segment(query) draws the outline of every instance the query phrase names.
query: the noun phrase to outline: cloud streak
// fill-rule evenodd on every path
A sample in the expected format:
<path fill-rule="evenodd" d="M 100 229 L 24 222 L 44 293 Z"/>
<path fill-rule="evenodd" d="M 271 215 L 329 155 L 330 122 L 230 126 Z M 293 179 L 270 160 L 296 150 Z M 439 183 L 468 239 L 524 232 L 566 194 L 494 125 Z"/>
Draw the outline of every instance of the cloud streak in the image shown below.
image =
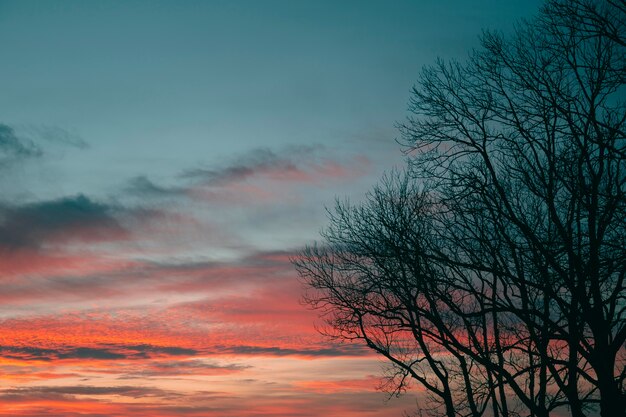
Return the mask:
<path fill-rule="evenodd" d="M 187 178 L 198 180 L 207 185 L 218 186 L 222 186 L 234 182 L 242 181 L 253 177 L 266 176 L 276 179 L 288 178 L 291 176 L 297 178 L 302 178 L 305 174 L 299 166 L 303 161 L 296 161 L 295 155 L 301 158 L 304 156 L 312 157 L 313 149 L 309 148 L 299 148 L 292 155 L 280 154 L 266 148 L 259 148 L 248 153 L 238 158 L 229 165 L 226 165 L 220 168 L 197 168 L 188 170 L 181 174 L 181 178 Z"/>
<path fill-rule="evenodd" d="M 195 356 L 198 352 L 194 349 L 172 346 L 156 346 L 144 344 L 138 345 L 125 345 L 121 344 L 113 345 L 107 344 L 106 347 L 79 347 L 71 346 L 65 347 L 61 346 L 54 348 L 45 348 L 30 346 L 0 346 L 0 356 L 4 358 L 25 361 L 43 361 L 45 362 L 63 360 L 85 359 L 94 360 L 131 360 L 144 359 L 156 357 L 181 356 Z"/>
<path fill-rule="evenodd" d="M 320 149 L 316 147 L 290 147 L 279 152 L 266 148 L 258 148 L 240 156 L 230 163 L 217 168 L 196 168 L 185 171 L 181 174 L 181 178 L 191 179 L 209 186 L 222 186 L 253 179 L 264 179 L 281 182 L 315 182 L 330 178 L 340 178 L 363 174 L 368 169 L 369 161 L 365 156 L 359 156 L 355 160 L 341 163 L 327 157 L 320 158 L 319 153 Z"/>
<path fill-rule="evenodd" d="M 229 161 L 186 169 L 178 175 L 179 184 L 165 186 L 158 183 L 144 175 L 136 176 L 129 180 L 125 187 L 127 193 L 147 199 L 168 199 L 185 198 L 195 200 L 222 200 L 233 203 L 233 196 L 227 193 L 247 194 L 256 199 L 266 196 L 275 196 L 271 184 L 296 184 L 322 185 L 329 181 L 337 181 L 357 178 L 369 173 L 372 163 L 364 154 L 341 159 L 338 155 L 333 155 L 324 148 L 317 146 L 292 146 L 277 150 L 262 148 L 252 149 Z"/>
<path fill-rule="evenodd" d="M 32 387 L 8 389 L 0 391 L 0 399 L 7 401 L 17 400 L 21 397 L 42 397 L 47 398 L 58 395 L 63 396 L 68 395 L 73 396 L 77 395 L 86 396 L 108 396 L 112 395 L 136 398 L 172 396 L 174 393 L 155 388 L 131 386 L 117 386 L 109 387 L 87 386 L 39 386 Z"/>

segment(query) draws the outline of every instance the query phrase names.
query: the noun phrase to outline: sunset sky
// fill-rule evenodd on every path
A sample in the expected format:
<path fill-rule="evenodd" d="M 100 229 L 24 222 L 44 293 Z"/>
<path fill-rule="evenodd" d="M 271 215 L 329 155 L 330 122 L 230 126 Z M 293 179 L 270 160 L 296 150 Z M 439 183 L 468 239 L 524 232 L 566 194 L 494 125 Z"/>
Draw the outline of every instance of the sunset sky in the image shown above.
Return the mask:
<path fill-rule="evenodd" d="M 0 280 L 0 417 L 42 416 L 153 417 L 400 416 L 422 400 L 418 387 L 397 399 L 376 390 L 385 363 L 360 345 L 332 342 L 317 333 L 318 315 L 300 304 L 302 288 L 288 259 L 307 243 L 312 243 L 326 223 L 325 209 L 338 197 L 358 201 L 384 171 L 405 163 L 394 125 L 405 117 L 410 90 L 422 67 L 441 57 L 463 59 L 477 43 L 481 28 L 510 31 L 516 20 L 533 15 L 540 2 L 524 0 L 304 1 L 0 1 Z"/>

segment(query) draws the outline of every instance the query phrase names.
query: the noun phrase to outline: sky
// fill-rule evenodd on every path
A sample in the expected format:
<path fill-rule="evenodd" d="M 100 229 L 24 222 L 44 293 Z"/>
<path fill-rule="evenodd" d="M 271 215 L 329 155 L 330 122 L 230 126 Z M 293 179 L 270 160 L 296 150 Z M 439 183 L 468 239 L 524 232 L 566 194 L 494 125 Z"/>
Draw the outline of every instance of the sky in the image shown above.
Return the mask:
<path fill-rule="evenodd" d="M 289 259 L 318 238 L 335 198 L 359 201 L 383 173 L 406 162 L 395 126 L 405 118 L 410 92 L 422 68 L 439 58 L 464 60 L 479 43 L 481 29 L 510 31 L 515 22 L 536 12 L 540 3 L 534 0 L 356 1 L 0 1 L 0 281 L 0 416 L 176 417 L 401 416 L 427 401 L 418 386 L 394 399 L 380 389 L 386 363 L 362 346 L 326 339 L 317 330 L 323 321 L 300 302 L 303 290 Z"/>

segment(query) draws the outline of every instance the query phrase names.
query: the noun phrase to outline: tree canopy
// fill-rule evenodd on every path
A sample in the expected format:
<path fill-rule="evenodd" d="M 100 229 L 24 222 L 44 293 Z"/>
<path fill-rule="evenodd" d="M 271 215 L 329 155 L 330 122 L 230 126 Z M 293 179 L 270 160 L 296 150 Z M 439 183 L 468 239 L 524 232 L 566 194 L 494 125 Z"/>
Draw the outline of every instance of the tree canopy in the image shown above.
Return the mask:
<path fill-rule="evenodd" d="M 624 283 L 626 268 L 626 1 L 556 0 L 547 2 L 535 19 L 519 25 L 512 36 L 484 32 L 480 47 L 464 62 L 441 61 L 423 70 L 413 91 L 407 120 L 399 126 L 409 163 L 405 172 L 387 174 L 361 204 L 340 201 L 329 211 L 330 223 L 322 234 L 323 242 L 304 249 L 293 261 L 307 288 L 305 300 L 324 315 L 329 336 L 363 343 L 386 358 L 390 364 L 389 387 L 397 393 L 414 383 L 425 387 L 428 397 L 418 413 L 449 416 L 543 416 L 558 415 L 615 417 L 626 414 L 626 294 Z"/>

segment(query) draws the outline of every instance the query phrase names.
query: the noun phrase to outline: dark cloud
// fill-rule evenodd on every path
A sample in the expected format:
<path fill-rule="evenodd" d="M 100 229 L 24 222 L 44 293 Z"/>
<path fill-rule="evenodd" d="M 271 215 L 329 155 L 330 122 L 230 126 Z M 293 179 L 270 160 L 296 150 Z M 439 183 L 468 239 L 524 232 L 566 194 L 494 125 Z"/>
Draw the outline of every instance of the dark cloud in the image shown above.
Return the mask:
<path fill-rule="evenodd" d="M 60 352 L 56 355 L 58 359 L 99 359 L 103 360 L 112 359 L 126 359 L 127 355 L 119 353 L 106 349 L 95 348 L 85 347 L 80 347 L 71 350 L 67 352 Z"/>
<path fill-rule="evenodd" d="M 0 206 L 0 246 L 11 248 L 29 247 L 33 249 L 50 240 L 72 240 L 87 241 L 112 238 L 127 233 L 115 218 L 116 208 L 105 204 L 95 202 L 83 195 L 68 197 L 56 200 L 39 202 L 18 206 Z"/>
<path fill-rule="evenodd" d="M 115 345 L 99 347 L 74 347 L 50 349 L 24 346 L 0 346 L 0 356 L 5 358 L 23 360 L 51 361 L 55 360 L 68 359 L 121 360 L 145 359 L 157 356 L 193 356 L 197 354 L 196 350 L 186 348 L 170 346 L 156 346 L 144 344 L 142 345 Z"/>
<path fill-rule="evenodd" d="M 192 356 L 198 353 L 197 351 L 189 348 L 155 346 L 143 344 L 141 345 L 125 346 L 126 349 L 137 352 L 137 355 L 143 355 L 147 357 L 154 354 L 162 354 L 170 356 Z"/>
<path fill-rule="evenodd" d="M 27 139 L 23 138 L 17 136 L 13 128 L 5 124 L 0 124 L 0 162 L 8 160 L 21 159 L 31 157 L 37 157 L 42 155 L 42 150 L 33 142 Z"/>
<path fill-rule="evenodd" d="M 127 354 L 117 353 L 109 349 L 82 347 L 62 349 L 49 349 L 32 347 L 12 346 L 0 346 L 0 356 L 12 359 L 26 360 L 49 361 L 61 359 L 97 359 L 101 360 L 122 359 L 127 359 Z"/>
<path fill-rule="evenodd" d="M 58 352 L 54 350 L 24 346 L 25 347 L 17 346 L 0 346 L 0 356 L 10 359 L 27 360 L 49 361 L 58 357 Z"/>

